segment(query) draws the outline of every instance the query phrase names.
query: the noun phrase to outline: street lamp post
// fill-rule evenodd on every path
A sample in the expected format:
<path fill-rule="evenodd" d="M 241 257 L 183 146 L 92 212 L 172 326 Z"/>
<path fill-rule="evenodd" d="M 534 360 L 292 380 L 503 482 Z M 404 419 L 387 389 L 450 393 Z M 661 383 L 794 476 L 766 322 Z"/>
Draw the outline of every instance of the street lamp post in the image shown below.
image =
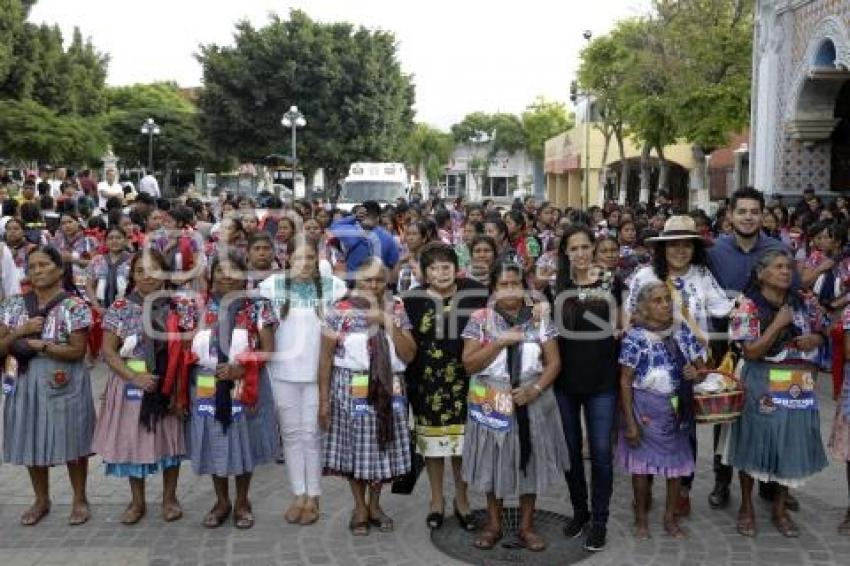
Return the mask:
<path fill-rule="evenodd" d="M 590 93 L 586 91 L 579 92 L 577 81 L 573 81 L 571 85 L 571 90 L 570 97 L 572 102 L 575 103 L 579 96 L 583 97 L 585 102 L 584 117 L 585 134 L 584 153 L 584 170 L 583 181 L 584 189 L 583 206 L 586 211 L 589 207 L 589 147 L 590 115 Z M 582 35 L 586 42 L 590 42 L 592 35 L 592 30 L 585 30 Z"/>
<path fill-rule="evenodd" d="M 155 122 L 153 118 L 149 118 L 143 122 L 140 130 L 143 135 L 148 135 L 148 173 L 152 174 L 153 168 L 153 137 L 156 135 L 160 135 L 161 129 L 159 125 Z"/>
<path fill-rule="evenodd" d="M 296 142 L 296 129 L 306 126 L 306 119 L 302 113 L 298 110 L 297 106 L 293 105 L 287 112 L 283 114 L 281 121 L 282 127 L 291 128 L 291 150 L 292 172 L 292 187 L 293 195 L 295 195 L 295 179 L 297 163 Z"/>

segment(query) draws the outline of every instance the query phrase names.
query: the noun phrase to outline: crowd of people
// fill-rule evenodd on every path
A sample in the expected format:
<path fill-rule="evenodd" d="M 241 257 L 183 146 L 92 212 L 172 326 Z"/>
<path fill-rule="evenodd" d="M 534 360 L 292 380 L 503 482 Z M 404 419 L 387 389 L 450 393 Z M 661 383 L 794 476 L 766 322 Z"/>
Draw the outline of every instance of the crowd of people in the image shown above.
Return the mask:
<path fill-rule="evenodd" d="M 3 357 L 3 463 L 27 467 L 35 498 L 20 523 L 33 526 L 51 511 L 48 469 L 66 464 L 74 496 L 69 522 L 78 526 L 91 518 L 86 491 L 89 456 L 100 455 L 108 477 L 127 478 L 131 499 L 120 521 L 134 525 L 146 515 L 145 481 L 163 475 L 162 518 L 175 522 L 183 513 L 177 490 L 181 462 L 188 459 L 195 474 L 211 477 L 216 499 L 202 524 L 214 529 L 232 518 L 237 529 L 254 525 L 250 491 L 253 470 L 283 455 L 293 499 L 283 514 L 289 524 L 311 525 L 320 519 L 321 476 L 345 477 L 352 492 L 351 535 L 393 531 L 394 523 L 381 506 L 382 486 L 412 486 L 422 461 L 431 493 L 424 523 L 439 530 L 449 510 L 482 551 L 501 541 L 503 500 L 520 501 L 519 544 L 533 552 L 548 546 L 533 524 L 537 495 L 568 488 L 572 510 L 563 535 L 583 538 L 587 551 L 605 548 L 615 467 L 632 477 L 636 538 L 649 538 L 653 477 L 666 481 L 663 528 L 670 537 L 685 538 L 697 452 L 693 389 L 730 355 L 746 395 L 741 417 L 716 428 L 713 445 L 699 448 L 715 455 L 715 486 L 707 502 L 712 509 L 729 505 L 733 470 L 738 469 L 741 497 L 736 529 L 743 537 L 757 535 L 753 488 L 772 502 L 771 523 L 786 538 L 800 535 L 790 513 L 800 506 L 791 492 L 827 465 L 815 381 L 819 373 L 832 371 L 837 407 L 828 446 L 836 461 L 846 463 L 850 491 L 850 380 L 844 380 L 844 353 L 850 345 L 850 260 L 846 202 L 840 198 L 826 206 L 810 193 L 790 211 L 751 188 L 739 189 L 716 215 L 679 213 L 661 194 L 655 207 L 615 205 L 567 211 L 526 197 L 501 210 L 495 203 L 410 199 L 383 206 L 369 200 L 347 212 L 317 201 L 281 202 L 276 196 L 161 199 L 147 191 L 103 193 L 67 179 L 54 202 L 49 186 L 27 181 L 18 195 L 2 194 L 0 353 Z M 89 372 L 95 363 L 105 363 L 110 374 L 97 410 Z M 469 489 L 486 496 L 486 520 L 478 525 L 470 508 Z M 452 508 L 447 509 L 444 481 L 447 458 L 453 479 Z M 839 532 L 850 536 L 850 508 Z M 591 481 L 584 465 L 586 443 Z"/>

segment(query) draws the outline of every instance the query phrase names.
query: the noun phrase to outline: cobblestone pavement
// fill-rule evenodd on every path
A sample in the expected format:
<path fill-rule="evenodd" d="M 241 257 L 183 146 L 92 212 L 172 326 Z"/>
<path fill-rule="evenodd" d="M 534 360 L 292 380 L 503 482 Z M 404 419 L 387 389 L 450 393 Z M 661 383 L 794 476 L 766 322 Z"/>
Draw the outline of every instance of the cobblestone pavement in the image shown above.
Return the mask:
<path fill-rule="evenodd" d="M 7 465 L 0 467 L 0 565 L 143 565 L 160 566 L 190 564 L 221 565 L 227 564 L 384 565 L 458 565 L 432 546 L 424 519 L 427 509 L 427 481 L 421 477 L 413 496 L 385 495 L 384 508 L 395 520 L 395 533 L 352 538 L 346 529 L 351 507 L 348 489 L 343 481 L 332 478 L 323 479 L 322 517 L 315 526 L 297 527 L 286 524 L 281 516 L 290 499 L 283 466 L 272 464 L 257 470 L 251 494 L 257 522 L 251 531 L 238 531 L 229 525 L 210 532 L 199 524 L 212 503 L 212 486 L 208 478 L 197 478 L 184 463 L 179 492 L 185 511 L 185 519 L 167 526 L 159 516 L 160 478 L 153 478 L 148 488 L 148 515 L 138 526 L 124 527 L 118 521 L 130 494 L 125 481 L 104 478 L 102 462 L 92 459 L 89 485 L 93 516 L 89 524 L 74 528 L 67 527 L 70 497 L 65 471 L 57 468 L 51 474 L 53 511 L 41 524 L 31 529 L 19 526 L 18 517 L 31 502 L 31 490 L 25 469 Z M 652 540 L 639 544 L 630 535 L 632 494 L 628 476 L 617 473 L 607 549 L 581 562 L 588 565 L 716 565 L 784 564 L 805 565 L 850 564 L 850 537 L 840 537 L 835 529 L 844 515 L 848 499 L 843 465 L 834 463 L 797 493 L 803 507 L 796 517 L 802 531 L 799 539 L 783 539 L 770 524 L 768 506 L 759 503 L 757 519 L 760 533 L 754 541 L 736 535 L 735 524 L 738 496 L 733 492 L 733 505 L 725 511 L 710 511 L 705 500 L 712 484 L 708 450 L 702 450 L 694 489 L 692 518 L 685 522 L 691 536 L 682 543 L 662 535 L 661 518 L 662 485 L 656 485 Z M 562 491 L 540 499 L 539 508 L 570 514 L 565 485 Z M 835 405 L 827 396 L 828 379 L 821 379 L 823 434 L 827 437 Z M 701 447 L 710 447 L 710 428 L 700 427 Z M 98 389 L 103 387 L 104 375 L 100 368 L 94 381 Z M 473 505 L 482 506 L 482 497 L 476 496 Z M 564 563 L 552 555 L 551 565 Z"/>

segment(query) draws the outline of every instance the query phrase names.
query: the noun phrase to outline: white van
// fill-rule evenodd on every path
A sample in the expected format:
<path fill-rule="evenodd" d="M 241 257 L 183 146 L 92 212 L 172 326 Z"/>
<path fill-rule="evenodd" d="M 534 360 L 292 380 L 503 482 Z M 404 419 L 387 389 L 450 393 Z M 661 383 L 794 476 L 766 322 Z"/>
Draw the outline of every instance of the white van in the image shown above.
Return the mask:
<path fill-rule="evenodd" d="M 357 162 L 350 166 L 349 173 L 343 182 L 337 203 L 338 208 L 349 211 L 355 206 L 369 200 L 376 201 L 382 205 L 394 203 L 397 198 L 408 198 L 410 183 L 404 163 L 375 163 Z"/>

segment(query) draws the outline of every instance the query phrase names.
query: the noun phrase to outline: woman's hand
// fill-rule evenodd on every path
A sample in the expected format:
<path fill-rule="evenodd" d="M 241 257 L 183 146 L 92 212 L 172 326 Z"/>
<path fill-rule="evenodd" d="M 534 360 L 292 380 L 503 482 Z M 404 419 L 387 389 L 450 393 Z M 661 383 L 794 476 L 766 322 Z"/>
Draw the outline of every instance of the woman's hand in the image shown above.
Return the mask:
<path fill-rule="evenodd" d="M 496 341 L 497 345 L 503 348 L 522 343 L 525 338 L 524 334 L 519 327 L 513 327 L 499 336 Z"/>
<path fill-rule="evenodd" d="M 26 342 L 29 347 L 34 351 L 39 352 L 43 352 L 44 346 L 46 342 L 40 339 L 27 339 Z"/>
<path fill-rule="evenodd" d="M 817 348 L 823 343 L 823 337 L 818 334 L 807 334 L 795 338 L 794 345 L 799 351 L 808 352 Z"/>
<path fill-rule="evenodd" d="M 147 392 L 153 392 L 156 387 L 156 377 L 148 373 L 136 373 L 130 381 L 135 386 Z"/>
<path fill-rule="evenodd" d="M 235 381 L 244 378 L 244 367 L 238 364 L 221 363 L 217 365 L 215 375 L 218 380 Z"/>
<path fill-rule="evenodd" d="M 19 337 L 27 336 L 37 334 L 41 335 L 44 323 L 44 317 L 34 317 L 29 319 L 22 325 L 13 332 Z"/>
<path fill-rule="evenodd" d="M 690 381 L 701 381 L 701 377 L 697 369 L 691 364 L 686 364 L 683 369 L 683 375 L 685 380 Z"/>
<path fill-rule="evenodd" d="M 775 317 L 773 323 L 779 326 L 779 328 L 783 328 L 787 326 L 793 322 L 793 309 L 789 305 L 785 305 L 780 308 Z"/>
<path fill-rule="evenodd" d="M 527 405 L 537 400 L 541 394 L 537 389 L 530 385 L 527 385 L 516 388 L 512 390 L 512 397 L 513 401 L 516 406 L 522 406 Z"/>
<path fill-rule="evenodd" d="M 635 448 L 639 447 L 641 434 L 639 426 L 634 422 L 632 422 L 627 425 L 624 435 L 625 440 L 626 440 L 630 447 Z"/>
<path fill-rule="evenodd" d="M 321 399 L 319 405 L 318 416 L 318 420 L 321 430 L 325 431 L 329 430 L 330 420 L 330 401 L 327 399 Z"/>

